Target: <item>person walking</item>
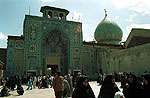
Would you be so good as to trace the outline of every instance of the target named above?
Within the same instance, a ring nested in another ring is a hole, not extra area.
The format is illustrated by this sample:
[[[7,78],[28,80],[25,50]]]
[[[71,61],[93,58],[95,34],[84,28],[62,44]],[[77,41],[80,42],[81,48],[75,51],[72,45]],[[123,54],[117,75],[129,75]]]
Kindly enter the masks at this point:
[[[70,86],[66,78],[66,76],[64,76],[64,87],[63,98],[67,98],[68,95],[70,91]]]
[[[98,97],[99,98],[114,98],[116,92],[120,91],[116,84],[115,83],[115,77],[112,75],[107,75],[104,80],[100,89],[100,91]]]
[[[73,87],[72,78],[73,78],[69,73],[66,78],[67,82],[68,81],[70,88],[70,90],[68,94],[68,97],[71,97],[73,91]]]
[[[142,91],[141,98],[150,98],[150,93],[149,95],[150,91],[150,74],[146,74],[142,76],[142,80],[143,78],[142,82],[143,80]]]
[[[123,91],[125,98],[140,98],[141,90],[141,85],[138,81],[135,75],[131,73],[127,76],[127,79],[125,87],[124,85]]]
[[[91,87],[88,82],[88,77],[86,76],[80,76],[77,83],[72,95],[72,98],[95,98],[94,92],[93,91]]]
[[[35,75],[33,78],[33,87],[35,90],[36,86],[37,79]]]
[[[30,90],[32,90],[32,77],[30,77],[28,81],[28,86],[27,91],[30,87]]]
[[[56,76],[53,81],[52,85],[55,93],[56,98],[62,98],[63,97],[64,85],[64,79],[61,75],[60,77],[60,72],[58,72],[57,71]]]

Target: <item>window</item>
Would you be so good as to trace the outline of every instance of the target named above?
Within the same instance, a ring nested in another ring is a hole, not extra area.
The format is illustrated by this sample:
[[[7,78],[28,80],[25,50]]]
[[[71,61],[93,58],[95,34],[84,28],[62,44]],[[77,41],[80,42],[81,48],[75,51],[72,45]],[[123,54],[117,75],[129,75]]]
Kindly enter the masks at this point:
[[[61,13],[60,12],[59,17],[60,19],[64,19],[64,15]]]
[[[58,13],[56,11],[54,14],[54,18],[57,19],[58,19]]]
[[[52,12],[50,10],[48,13],[48,18],[52,18]]]

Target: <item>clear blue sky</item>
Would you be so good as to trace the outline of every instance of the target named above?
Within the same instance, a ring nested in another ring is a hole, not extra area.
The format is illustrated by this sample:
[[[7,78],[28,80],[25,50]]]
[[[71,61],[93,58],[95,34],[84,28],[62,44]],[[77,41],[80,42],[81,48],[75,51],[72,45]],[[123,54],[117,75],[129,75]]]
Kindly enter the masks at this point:
[[[122,41],[125,41],[132,28],[143,28],[150,29],[150,8],[149,3],[150,5],[150,0],[0,0],[0,48],[6,48],[7,46],[7,36],[10,35],[15,36],[19,36],[23,34],[23,22],[26,14],[29,14],[29,5],[30,7],[30,15],[39,16],[43,17],[40,11],[41,6],[49,6],[58,7],[69,10],[70,12],[67,18],[69,20],[82,22],[83,28],[82,27],[83,33],[83,40],[88,41],[92,41],[94,38],[94,33],[97,26],[104,17],[104,9],[108,9],[107,10],[108,17],[115,21],[121,28],[123,32],[123,36]],[[73,15],[73,20],[72,18]],[[80,15],[80,20],[79,18]]]

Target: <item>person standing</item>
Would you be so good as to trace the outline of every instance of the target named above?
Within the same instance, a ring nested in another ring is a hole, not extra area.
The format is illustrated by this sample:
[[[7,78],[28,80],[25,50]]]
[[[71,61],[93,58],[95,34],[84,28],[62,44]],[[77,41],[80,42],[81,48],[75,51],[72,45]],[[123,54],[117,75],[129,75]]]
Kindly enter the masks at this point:
[[[73,92],[72,97],[73,98],[95,98],[94,92],[93,91],[91,87],[88,82],[88,77],[86,76],[80,76],[78,80],[77,84]]]
[[[97,81],[98,85],[101,85],[102,81],[102,77],[103,77],[101,73],[98,75],[98,77]]]
[[[15,81],[13,77],[10,77],[10,88],[13,92],[14,91],[15,85]]]
[[[66,78],[66,76],[64,76],[64,87],[63,98],[66,98],[68,95],[70,91],[70,86]]]
[[[141,85],[138,81],[135,75],[131,73],[127,76],[127,79],[125,87],[124,85],[123,91],[125,98],[140,98],[141,90]]]
[[[38,76],[37,78],[38,88],[42,88],[40,87],[41,81],[41,76]]]
[[[112,75],[107,75],[104,80],[100,89],[100,91],[98,97],[99,98],[114,98],[116,92],[120,91],[116,84],[115,83],[115,77]]]
[[[42,78],[42,87],[45,88],[46,86],[46,79],[44,78],[46,78],[45,74]]]
[[[126,82],[125,74],[123,73],[121,76],[121,84],[120,88],[123,88]]]
[[[66,80],[68,81],[70,88],[70,90],[68,94],[68,97],[71,97],[73,90],[73,86],[72,79],[73,77],[69,74],[68,73]]]
[[[52,85],[55,93],[56,98],[62,98],[63,97],[64,85],[64,79],[61,75],[60,77],[60,72],[58,72],[57,71],[56,76],[53,81]]]
[[[102,79],[102,81],[104,81],[106,76],[106,73],[105,73],[101,76],[103,76]]]
[[[52,86],[52,84],[54,77],[52,76],[49,77],[50,89]]]
[[[142,82],[143,80],[142,91],[141,98],[150,98],[150,93],[149,95],[150,91],[150,74],[146,74],[142,76],[142,80],[143,78]]]
[[[6,86],[6,78],[4,77],[3,76],[2,81],[3,86]]]
[[[50,84],[49,80],[49,76],[47,75],[45,79],[46,83],[46,88],[49,88],[49,84]]]

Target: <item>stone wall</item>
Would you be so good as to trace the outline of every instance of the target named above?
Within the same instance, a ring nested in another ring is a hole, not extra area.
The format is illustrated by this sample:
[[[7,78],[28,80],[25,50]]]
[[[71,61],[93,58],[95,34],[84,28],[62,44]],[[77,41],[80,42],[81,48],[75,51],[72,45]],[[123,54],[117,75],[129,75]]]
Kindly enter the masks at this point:
[[[125,72],[133,72],[137,75],[140,75],[146,71],[150,72],[150,44],[145,44],[143,45],[142,45],[134,47],[121,50],[114,52],[108,52],[107,55],[103,55],[105,56],[102,61],[103,71],[104,73]]]

